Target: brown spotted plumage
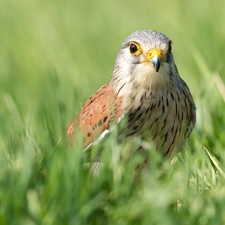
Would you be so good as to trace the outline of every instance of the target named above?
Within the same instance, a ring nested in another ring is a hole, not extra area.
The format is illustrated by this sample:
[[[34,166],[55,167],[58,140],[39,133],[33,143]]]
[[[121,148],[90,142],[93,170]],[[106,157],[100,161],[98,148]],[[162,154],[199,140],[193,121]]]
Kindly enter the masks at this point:
[[[75,117],[73,121],[70,124],[67,130],[67,134],[70,142],[72,142],[74,130],[78,125],[81,131],[85,141],[83,146],[86,147],[90,144],[97,138],[106,130],[110,128],[114,124],[118,121],[119,117],[121,117],[122,113],[122,97],[118,98],[115,93],[113,88],[110,83],[108,83],[98,90],[93,96],[89,98],[80,111]]]
[[[172,56],[170,39],[164,35],[155,31],[148,30],[134,32],[124,41],[116,59],[112,77],[109,83],[105,85],[101,88],[90,98],[86,102],[70,124],[67,131],[69,142],[73,142],[76,136],[75,130],[79,130],[84,138],[84,148],[89,146],[103,135],[110,132],[115,125],[124,117],[126,122],[124,126],[120,128],[120,132],[125,140],[130,137],[139,137],[144,141],[154,143],[156,149],[166,156],[170,155],[174,150],[179,151],[183,149],[186,141],[195,125],[195,105],[191,94],[186,84],[180,77]]]

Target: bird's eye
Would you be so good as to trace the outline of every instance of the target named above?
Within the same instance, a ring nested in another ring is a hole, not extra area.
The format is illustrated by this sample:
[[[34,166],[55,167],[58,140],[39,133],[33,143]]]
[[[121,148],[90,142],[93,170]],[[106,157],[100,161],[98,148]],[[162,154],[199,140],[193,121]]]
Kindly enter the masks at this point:
[[[168,53],[171,53],[172,49],[171,41],[168,46]]]
[[[138,48],[136,44],[131,43],[130,46],[130,52],[133,53],[137,52],[138,50]]]
[[[129,46],[130,52],[132,54],[137,56],[141,54],[142,52],[142,50],[139,44],[134,42],[131,42]]]

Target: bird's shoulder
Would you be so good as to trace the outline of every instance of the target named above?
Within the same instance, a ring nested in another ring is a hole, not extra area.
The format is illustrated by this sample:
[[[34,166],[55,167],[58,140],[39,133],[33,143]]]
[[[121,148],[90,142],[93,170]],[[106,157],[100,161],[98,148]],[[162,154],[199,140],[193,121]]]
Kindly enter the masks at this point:
[[[97,92],[88,99],[74,118],[69,125],[67,129],[67,135],[70,143],[75,137],[75,130],[78,130],[84,138],[84,146],[86,147],[101,136],[102,134],[107,133],[110,129],[119,119],[122,115],[123,111],[122,110],[122,98],[117,96],[110,82],[100,88]]]

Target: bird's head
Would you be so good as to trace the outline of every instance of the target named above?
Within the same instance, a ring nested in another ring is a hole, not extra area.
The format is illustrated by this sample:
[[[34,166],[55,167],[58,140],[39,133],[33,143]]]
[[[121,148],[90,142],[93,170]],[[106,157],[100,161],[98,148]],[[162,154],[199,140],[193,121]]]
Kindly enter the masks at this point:
[[[167,37],[161,33],[155,31],[149,30],[143,30],[141,31],[137,31],[133,33],[125,39],[119,52],[116,59],[112,79],[112,84],[121,84],[117,87],[124,85],[123,84],[131,82],[138,87],[144,88],[152,86],[163,85],[171,80],[171,76],[178,74],[176,68],[171,51],[172,49],[171,44],[171,40]]]

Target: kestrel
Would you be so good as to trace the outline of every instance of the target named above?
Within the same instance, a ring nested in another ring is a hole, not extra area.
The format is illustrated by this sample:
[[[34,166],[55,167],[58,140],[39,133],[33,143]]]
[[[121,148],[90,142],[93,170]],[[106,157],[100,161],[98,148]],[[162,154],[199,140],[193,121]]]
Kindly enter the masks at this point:
[[[130,137],[138,137],[146,142],[150,142],[154,144],[156,150],[160,152],[165,156],[169,156],[174,150],[179,151],[183,149],[186,141],[194,127],[196,119],[195,105],[192,96],[188,87],[179,75],[172,53],[171,40],[163,34],[152,30],[141,30],[133,33],[125,39],[115,61],[115,64],[112,75],[111,80],[88,99],[81,109],[69,125],[67,130],[67,134],[70,144],[76,136],[75,131],[80,132],[84,138],[84,148],[87,148],[97,141],[105,136],[120,122],[122,118],[126,118],[126,122],[123,127],[120,127],[120,132],[125,141]]]

